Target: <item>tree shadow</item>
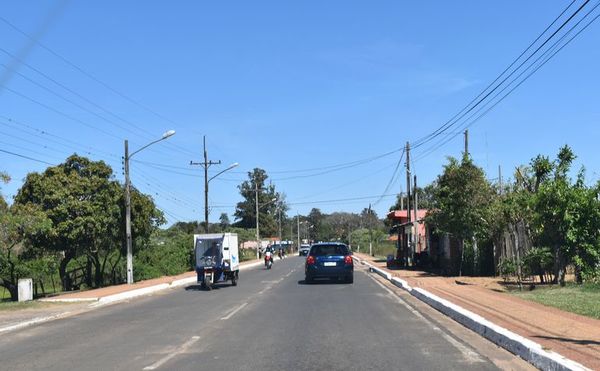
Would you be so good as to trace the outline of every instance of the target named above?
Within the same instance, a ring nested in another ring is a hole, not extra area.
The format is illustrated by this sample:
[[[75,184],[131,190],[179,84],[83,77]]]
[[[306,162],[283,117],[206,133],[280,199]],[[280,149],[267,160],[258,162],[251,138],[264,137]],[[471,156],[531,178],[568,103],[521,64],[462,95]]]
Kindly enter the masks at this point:
[[[600,345],[600,341],[593,340],[575,339],[547,336],[538,335],[533,337],[550,340],[556,340],[558,341],[571,343],[581,345]]]

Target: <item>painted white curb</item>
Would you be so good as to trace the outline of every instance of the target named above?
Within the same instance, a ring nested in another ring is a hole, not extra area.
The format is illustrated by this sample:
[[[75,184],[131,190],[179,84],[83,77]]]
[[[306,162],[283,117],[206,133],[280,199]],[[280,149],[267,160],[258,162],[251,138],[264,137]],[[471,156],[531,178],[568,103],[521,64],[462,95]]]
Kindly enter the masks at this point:
[[[98,302],[90,305],[94,307],[104,305],[115,302],[129,299],[154,293],[158,291],[195,283],[198,281],[196,276],[176,280],[170,283],[166,283],[129,291],[104,297],[99,299]],[[262,260],[257,262],[241,265],[238,270],[242,271],[263,264]]]
[[[6,327],[0,328],[0,333],[8,332],[33,325],[61,318],[67,316],[72,312],[64,312],[55,315],[44,317],[39,317],[12,325]]]
[[[379,268],[366,263],[370,270],[384,277],[397,286],[409,292],[415,297],[470,329],[505,349],[518,356],[542,370],[560,370],[589,371],[590,369],[555,352],[544,350],[541,345],[495,324],[476,314],[420,288],[413,288],[404,280],[395,277]]]
[[[48,302],[65,303],[69,303],[88,302],[94,302],[98,301],[98,298],[55,298],[57,299],[51,298],[42,298],[44,299],[39,299],[40,302]]]
[[[197,282],[197,277],[193,276],[176,280],[170,283],[165,283],[129,291],[100,298],[74,298],[52,299],[53,298],[40,299],[40,301],[49,302],[62,302],[66,303],[87,302],[94,302],[88,307],[100,307],[109,304],[150,294],[163,290],[195,283]],[[7,332],[37,324],[54,320],[68,315],[72,312],[68,311],[51,316],[36,318],[5,327],[0,328],[0,333]],[[249,269],[264,264],[261,260],[256,262],[240,265],[240,271]]]

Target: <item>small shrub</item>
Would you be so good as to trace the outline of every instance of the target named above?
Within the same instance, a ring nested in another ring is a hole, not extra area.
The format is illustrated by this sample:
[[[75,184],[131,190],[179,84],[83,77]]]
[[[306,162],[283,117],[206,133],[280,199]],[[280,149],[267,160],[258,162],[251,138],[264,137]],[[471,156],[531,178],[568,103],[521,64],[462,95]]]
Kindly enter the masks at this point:
[[[506,283],[509,280],[511,276],[514,276],[517,272],[517,266],[516,262],[512,259],[503,259],[498,265],[498,269],[499,273],[503,278]]]

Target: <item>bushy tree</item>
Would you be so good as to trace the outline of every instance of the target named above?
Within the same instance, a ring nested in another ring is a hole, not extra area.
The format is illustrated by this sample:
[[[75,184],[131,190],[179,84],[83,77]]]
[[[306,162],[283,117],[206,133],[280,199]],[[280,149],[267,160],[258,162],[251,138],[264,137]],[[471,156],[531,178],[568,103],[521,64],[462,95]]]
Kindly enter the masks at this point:
[[[282,195],[276,192],[275,187],[273,184],[266,185],[266,181],[268,177],[265,170],[256,167],[252,172],[248,172],[249,180],[245,181],[238,187],[243,200],[237,204],[234,215],[236,219],[235,226],[243,228],[256,228],[256,189],[258,189],[258,197],[260,232],[262,236],[274,236],[277,232],[277,207],[286,208]]]
[[[108,263],[116,267],[125,251],[124,238],[124,205],[123,190],[120,184],[113,179],[112,169],[102,161],[93,161],[77,155],[72,155],[62,164],[48,168],[42,173],[29,173],[15,199],[15,205],[38,207],[45,213],[51,222],[51,228],[42,234],[28,236],[28,243],[35,247],[53,253],[62,255],[59,272],[63,289],[68,290],[72,288],[72,277],[67,274],[69,263],[73,261],[84,262],[85,281],[88,286],[101,286],[104,281],[104,273]],[[147,242],[150,235],[155,228],[165,220],[162,214],[154,205],[152,199],[133,189],[131,196],[131,214],[134,251]]]
[[[35,236],[46,232],[50,227],[50,221],[45,214],[39,207],[32,205],[14,205],[9,208],[0,209],[0,285],[8,290],[13,301],[18,300],[18,279],[30,276],[31,270],[26,259],[41,253],[33,251],[31,247],[25,244],[27,236]]]
[[[461,242],[461,248],[460,259],[458,263],[458,271],[461,275],[464,253],[464,241],[483,240],[489,237],[490,225],[495,222],[491,220],[490,209],[494,195],[493,189],[485,177],[483,170],[475,165],[470,157],[466,154],[461,161],[450,157],[441,175],[437,178],[433,192],[433,204],[428,215],[429,222],[435,226],[439,232],[451,234]]]

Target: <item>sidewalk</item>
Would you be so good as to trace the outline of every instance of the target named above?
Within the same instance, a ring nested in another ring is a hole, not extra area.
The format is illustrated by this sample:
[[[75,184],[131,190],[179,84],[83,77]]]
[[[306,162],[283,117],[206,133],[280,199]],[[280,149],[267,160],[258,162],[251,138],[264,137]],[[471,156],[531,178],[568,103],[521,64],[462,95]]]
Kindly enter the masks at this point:
[[[378,262],[373,258],[365,254],[356,253],[355,256],[408,282],[410,286],[424,289],[438,296],[477,314],[494,323],[541,345],[545,348],[553,351],[593,369],[600,370],[600,320],[593,319],[521,299],[506,293],[495,291],[475,282],[471,284],[467,278],[463,283],[462,278],[436,276],[422,271],[400,270],[387,270],[385,262]]]
[[[179,286],[196,283],[196,273],[192,271],[175,276],[168,276],[137,282],[131,285],[124,284],[89,290],[69,293],[37,300],[29,307],[22,309],[16,309],[0,310],[0,334],[31,325],[69,316],[90,310],[101,305],[145,295],[162,290]],[[252,260],[240,263],[240,270],[263,264],[261,260]]]

